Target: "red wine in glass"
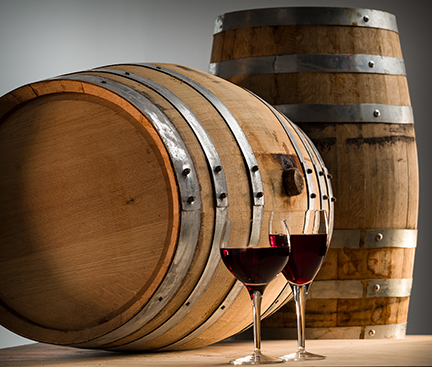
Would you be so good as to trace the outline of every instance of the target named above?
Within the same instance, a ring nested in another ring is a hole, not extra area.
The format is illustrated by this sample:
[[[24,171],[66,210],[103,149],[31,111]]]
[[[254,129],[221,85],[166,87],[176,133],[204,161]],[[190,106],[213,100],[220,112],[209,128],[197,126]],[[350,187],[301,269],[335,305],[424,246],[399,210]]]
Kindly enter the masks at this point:
[[[296,306],[298,341],[298,348],[296,352],[280,357],[288,361],[295,361],[324,359],[326,357],[305,351],[305,318],[306,296],[306,287],[312,282],[322,265],[328,248],[329,223],[326,211],[318,209],[304,212],[294,212],[289,230],[290,235],[291,251],[289,259],[283,271],[284,276],[288,281],[292,289]],[[303,224],[295,220],[295,216],[304,218]]]
[[[246,287],[251,295],[254,291],[258,291],[262,294],[270,281],[274,279],[281,270],[286,262],[289,254],[289,249],[286,236],[278,247],[257,247],[235,248],[221,248],[221,256],[225,264],[232,274],[236,276]],[[286,244],[283,248],[283,244]]]
[[[312,281],[321,267],[327,251],[327,234],[293,234],[290,236],[291,246],[291,253],[287,264],[283,270],[283,274],[289,282],[301,285],[306,284]]]
[[[239,219],[225,222],[221,237],[220,252],[222,261],[230,272],[240,281],[244,284],[251,298],[253,317],[254,351],[250,355],[230,361],[230,363],[236,365],[264,364],[283,363],[284,359],[267,356],[261,352],[261,329],[260,324],[262,296],[267,286],[282,270],[287,262],[290,251],[288,229],[285,221],[278,219],[273,219],[273,212],[271,212],[268,231],[260,221],[252,221],[248,219]],[[268,233],[268,238],[261,233]]]

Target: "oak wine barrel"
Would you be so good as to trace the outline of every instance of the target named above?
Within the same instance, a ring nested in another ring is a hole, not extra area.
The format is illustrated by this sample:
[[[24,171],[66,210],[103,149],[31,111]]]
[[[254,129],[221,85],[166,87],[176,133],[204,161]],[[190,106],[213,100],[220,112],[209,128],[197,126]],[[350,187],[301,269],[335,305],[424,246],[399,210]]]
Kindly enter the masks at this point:
[[[326,259],[320,272],[311,287],[306,310],[306,337],[311,338],[378,338],[401,337],[405,335],[417,235],[418,203],[418,166],[413,115],[395,15],[378,10],[318,7],[289,7],[248,10],[224,14],[216,19],[210,68],[210,72],[256,93],[287,116],[307,134],[318,149],[334,178],[333,185],[334,193],[338,200],[335,206],[333,239]],[[284,335],[295,335],[295,312],[293,303],[288,305],[263,322],[263,328],[269,328],[269,334],[275,335],[277,329]]]
[[[179,65],[142,63],[114,65],[61,76],[25,85],[0,98],[0,304],[0,324],[16,333],[39,342],[69,346],[115,350],[158,350],[199,348],[231,336],[253,324],[249,294],[221,262],[219,251],[221,231],[227,218],[251,218],[250,238],[253,243],[263,239],[270,211],[306,210],[321,207],[332,213],[332,194],[328,171],[314,145],[294,124],[262,99],[239,87],[210,74]],[[291,292],[283,276],[278,276],[267,288],[263,298],[263,313],[268,316],[291,298]],[[302,179],[295,185],[292,172]]]

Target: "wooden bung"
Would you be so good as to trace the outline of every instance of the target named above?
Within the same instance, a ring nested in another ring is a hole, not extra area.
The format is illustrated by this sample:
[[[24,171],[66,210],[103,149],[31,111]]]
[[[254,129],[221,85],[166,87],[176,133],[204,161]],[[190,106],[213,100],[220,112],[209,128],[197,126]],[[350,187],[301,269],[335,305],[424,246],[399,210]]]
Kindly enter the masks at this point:
[[[289,168],[284,170],[282,176],[283,184],[285,191],[288,196],[295,196],[299,195],[303,192],[304,188],[304,180],[302,175],[300,171],[296,168]]]

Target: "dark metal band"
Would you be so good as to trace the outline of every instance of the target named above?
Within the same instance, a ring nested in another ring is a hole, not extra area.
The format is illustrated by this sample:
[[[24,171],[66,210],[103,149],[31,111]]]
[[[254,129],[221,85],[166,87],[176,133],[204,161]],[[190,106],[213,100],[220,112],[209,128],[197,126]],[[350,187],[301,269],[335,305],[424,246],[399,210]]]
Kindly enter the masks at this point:
[[[395,15],[389,13],[377,10],[357,8],[308,7],[288,7],[284,8],[278,8],[256,9],[227,13],[217,17],[215,21],[214,34],[224,31],[249,27],[277,26],[292,25],[329,25],[348,26],[365,27],[385,29],[398,32]]]
[[[209,66],[209,73],[228,79],[234,77],[249,75],[254,75],[307,72],[354,73],[367,73],[393,75],[406,75],[405,63],[403,58],[374,55],[352,54],[354,55],[342,54],[292,54],[292,55],[248,57],[212,63]]]
[[[333,195],[332,185],[330,180],[331,176],[325,164],[321,155],[314,144],[308,136],[298,126],[293,124],[300,131],[301,131],[305,138],[309,143],[313,150],[320,164],[321,170],[322,168],[322,175],[320,171],[320,175],[325,182],[325,186],[327,187],[327,192],[329,203],[328,201],[329,211],[329,242],[331,241],[333,233],[334,223],[334,203],[335,199]]]
[[[400,323],[396,324],[376,325],[341,327],[305,327],[305,337],[308,339],[400,339],[405,337],[406,333],[407,323]],[[297,328],[281,328],[262,328],[262,335],[263,339],[297,339]]]
[[[317,122],[330,123],[365,123],[363,122],[380,123],[414,124],[414,120],[413,111],[411,106],[398,106],[378,104],[349,104],[345,105],[327,104],[284,104],[275,106],[278,110],[286,115],[296,123],[313,123]]]
[[[321,208],[324,208],[324,200],[329,200],[329,207],[333,205],[330,194],[327,189],[331,186],[329,181],[326,181],[324,170],[324,167],[322,159],[318,161],[315,159],[315,155],[320,158],[318,151],[313,149],[313,145],[311,142],[300,128],[294,124],[287,117],[287,120],[296,132],[309,154],[312,163],[315,169],[314,170],[317,180],[319,184],[319,197]]]
[[[416,248],[418,231],[415,229],[354,229],[351,230],[337,229],[333,231],[333,237],[330,246],[332,248],[384,248],[388,247],[395,248]]]
[[[312,283],[308,292],[308,299],[354,299],[382,297],[409,297],[411,293],[413,278],[407,278],[397,279],[395,278],[382,278],[378,279],[346,280],[316,280]],[[365,281],[366,283],[366,296],[364,293]]]

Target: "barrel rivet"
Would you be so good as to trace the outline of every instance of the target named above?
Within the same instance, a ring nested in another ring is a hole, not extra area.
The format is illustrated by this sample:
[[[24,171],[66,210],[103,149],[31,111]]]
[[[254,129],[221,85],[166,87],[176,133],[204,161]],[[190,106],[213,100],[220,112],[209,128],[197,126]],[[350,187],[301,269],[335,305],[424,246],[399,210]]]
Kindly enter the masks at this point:
[[[189,168],[185,168],[183,171],[183,175],[187,176],[188,175],[191,173],[191,169]]]
[[[376,284],[373,289],[375,293],[379,291],[380,289],[380,285],[378,284]]]
[[[194,196],[191,196],[187,199],[188,203],[192,204],[196,199]]]
[[[256,197],[260,198],[264,196],[264,193],[262,192],[258,192],[256,195]]]
[[[375,67],[375,63],[372,59],[370,62],[369,60],[368,66],[371,68]]]
[[[260,168],[256,165],[255,165],[251,168],[252,172],[257,172],[259,169]]]
[[[374,329],[370,329],[368,333],[368,335],[372,337],[373,336],[374,336],[376,332],[375,331]]]
[[[129,72],[125,72],[125,75],[130,75],[130,73]]]
[[[327,200],[328,198],[328,196],[327,195],[323,195],[323,200]]]
[[[320,171],[319,174],[320,176],[324,176],[325,175],[323,171]]]
[[[219,166],[216,166],[214,170],[215,170],[216,173],[218,173],[222,171],[222,166],[218,165]]]
[[[336,202],[337,201],[336,197],[332,197],[331,200],[331,202]]]
[[[314,193],[313,193],[309,196],[313,199],[316,198],[316,194]]]
[[[327,173],[327,178],[330,179],[332,179],[332,175],[329,173],[328,175]]]
[[[373,113],[373,114],[375,117],[379,117],[380,116],[380,112],[377,108]]]
[[[219,197],[221,198],[219,199],[223,199],[222,200],[228,197],[228,194],[224,192],[222,193],[221,193]]]
[[[381,241],[383,238],[383,234],[382,233],[378,233],[375,238],[377,242]]]
[[[312,174],[313,172],[313,170],[309,168],[308,167],[307,172],[308,174]]]
[[[368,22],[370,19],[368,15],[365,15],[363,18],[364,22]]]

